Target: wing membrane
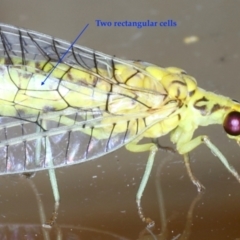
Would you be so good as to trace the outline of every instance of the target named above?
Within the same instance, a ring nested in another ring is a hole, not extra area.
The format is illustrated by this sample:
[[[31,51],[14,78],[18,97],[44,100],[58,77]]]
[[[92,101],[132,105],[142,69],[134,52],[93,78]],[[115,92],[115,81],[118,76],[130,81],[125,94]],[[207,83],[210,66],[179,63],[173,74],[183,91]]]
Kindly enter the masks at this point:
[[[51,167],[57,167],[82,162],[99,157],[120,147],[131,141],[156,122],[169,116],[177,107],[177,103],[166,105],[167,99],[167,94],[160,82],[155,79],[144,70],[148,64],[125,61],[76,45],[69,51],[63,61],[53,72],[42,87],[41,83],[59,59],[67,50],[70,44],[61,40],[35,32],[0,24],[0,117],[0,174],[42,170]],[[158,112],[157,117],[152,117],[156,108]]]

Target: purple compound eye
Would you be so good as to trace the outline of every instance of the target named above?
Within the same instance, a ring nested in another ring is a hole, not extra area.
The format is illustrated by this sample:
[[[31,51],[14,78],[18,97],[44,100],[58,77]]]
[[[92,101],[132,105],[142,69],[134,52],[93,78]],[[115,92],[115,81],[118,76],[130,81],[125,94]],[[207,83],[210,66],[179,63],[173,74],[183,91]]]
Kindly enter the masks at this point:
[[[232,136],[236,136],[240,135],[240,113],[238,112],[233,112],[229,113],[226,117],[224,121],[223,126],[227,134],[231,135]]]

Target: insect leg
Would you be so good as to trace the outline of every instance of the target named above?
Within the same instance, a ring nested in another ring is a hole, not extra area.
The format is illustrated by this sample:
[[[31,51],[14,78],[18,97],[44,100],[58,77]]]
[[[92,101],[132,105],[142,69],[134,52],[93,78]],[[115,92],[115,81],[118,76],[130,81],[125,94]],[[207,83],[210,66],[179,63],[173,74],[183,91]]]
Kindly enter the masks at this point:
[[[55,171],[52,160],[52,154],[50,142],[48,138],[48,137],[45,138],[46,148],[46,161],[49,164],[50,168],[48,169],[50,181],[53,193],[55,205],[54,206],[54,211],[52,214],[51,218],[44,224],[43,223],[43,227],[48,228],[52,227],[55,222],[57,218],[58,210],[60,201],[60,197],[58,187],[57,180],[56,176]],[[40,157],[41,144],[40,140],[36,147],[36,159],[37,161]],[[44,122],[43,125],[44,127]],[[41,132],[41,129],[40,130]]]
[[[210,149],[215,156],[217,156],[227,169],[237,180],[240,184],[240,177],[238,173],[233,167],[233,166],[230,165],[225,157],[219,150],[209,139],[207,136],[204,136],[202,137],[204,142]]]
[[[189,154],[187,153],[183,155],[184,159],[184,163],[187,170],[188,175],[193,184],[197,187],[198,192],[202,192],[205,188],[201,183],[195,176],[192,171],[191,168],[189,160]]]
[[[141,199],[148,180],[151,172],[154,161],[155,156],[158,149],[156,145],[153,143],[137,145],[136,142],[132,142],[128,144],[127,143],[126,147],[129,151],[136,152],[150,151],[144,174],[137,192],[136,199],[137,206],[138,210],[138,213],[140,218],[143,222],[147,223],[149,228],[154,226],[154,224],[155,224],[153,220],[145,216],[142,209],[141,203]]]
[[[47,157],[50,157],[48,161],[47,159],[49,166],[53,167],[48,170],[50,179],[50,181],[53,193],[55,204],[54,208],[54,212],[53,212],[51,217],[43,226],[47,228],[52,227],[55,222],[57,218],[58,210],[60,201],[60,197],[58,187],[55,171],[52,161],[52,153],[49,140],[50,139],[46,138],[46,153]]]
[[[213,154],[219,158],[219,159],[227,169],[237,180],[240,184],[240,177],[236,170],[230,165],[225,157],[219,150],[209,139],[207,136],[199,136],[189,141],[190,142],[180,144],[180,146],[178,146],[178,150],[180,154],[186,154],[191,151],[198,146],[203,143],[205,143],[209,148]]]

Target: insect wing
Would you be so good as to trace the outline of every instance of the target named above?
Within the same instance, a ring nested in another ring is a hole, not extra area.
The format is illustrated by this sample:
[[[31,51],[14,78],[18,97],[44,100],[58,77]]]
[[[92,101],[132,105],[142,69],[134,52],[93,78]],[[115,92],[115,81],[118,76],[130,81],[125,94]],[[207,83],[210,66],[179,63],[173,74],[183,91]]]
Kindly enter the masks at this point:
[[[150,104],[157,102],[160,107],[162,102],[162,113],[156,118],[155,122],[165,118],[169,115],[169,110],[163,103],[166,93],[159,82],[152,79],[152,90],[135,87],[125,84],[126,78],[117,77],[116,64],[119,64],[119,68],[126,66],[141,75],[148,75],[143,67],[138,67],[133,63],[115,59],[107,55],[97,53],[89,49],[78,46],[74,46],[64,59],[64,63],[60,64],[48,79],[42,87],[41,83],[59,59],[65,52],[70,44],[61,40],[57,40],[45,35],[5,25],[0,25],[0,53],[1,57],[0,74],[1,83],[0,92],[1,115],[0,124],[0,174],[34,171],[82,162],[104,155],[122,146],[131,141],[142,133],[154,123],[154,121],[148,121]]]

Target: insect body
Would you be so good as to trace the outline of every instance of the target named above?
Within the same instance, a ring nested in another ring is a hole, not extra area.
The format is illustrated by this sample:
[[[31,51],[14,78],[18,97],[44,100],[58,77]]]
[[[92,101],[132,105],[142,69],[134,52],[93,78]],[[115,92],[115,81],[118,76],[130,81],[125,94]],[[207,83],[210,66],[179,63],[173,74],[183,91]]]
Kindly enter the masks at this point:
[[[222,124],[229,137],[235,139],[239,144],[240,138],[240,104],[226,97],[207,92],[197,86],[196,80],[183,70],[176,68],[161,68],[152,64],[142,62],[124,61],[80,46],[74,45],[60,64],[56,66],[57,62],[69,47],[69,43],[35,32],[17,28],[9,25],[0,24],[0,132],[0,174],[21,173],[54,168],[83,162],[100,157],[125,145],[127,149],[133,152],[150,152],[147,168],[137,195],[137,202],[139,214],[143,221],[152,222],[144,216],[140,204],[140,200],[151,169],[157,148],[156,143],[141,144],[137,143],[143,138],[157,138],[166,134],[170,133],[172,142],[176,144],[177,151],[183,155],[190,178],[200,191],[203,186],[192,174],[189,164],[188,153],[203,142],[216,154],[230,172],[240,181],[239,175],[228,163],[226,159],[207,137],[202,136],[192,139],[195,129],[199,126],[205,126],[211,124]],[[53,68],[55,68],[43,86],[41,83]]]

